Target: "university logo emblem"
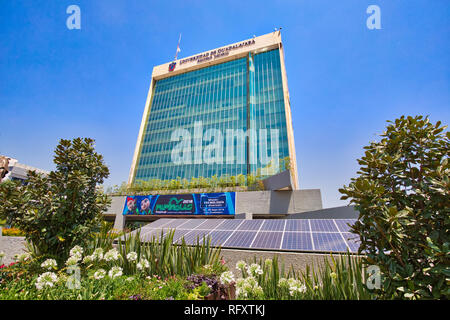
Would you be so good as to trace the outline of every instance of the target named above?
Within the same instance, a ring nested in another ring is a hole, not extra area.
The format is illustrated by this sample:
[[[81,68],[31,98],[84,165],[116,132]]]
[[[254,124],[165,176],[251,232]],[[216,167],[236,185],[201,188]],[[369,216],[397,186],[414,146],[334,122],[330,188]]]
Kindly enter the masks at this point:
[[[169,64],[169,71],[173,71],[175,69],[176,63],[177,62],[173,62]]]

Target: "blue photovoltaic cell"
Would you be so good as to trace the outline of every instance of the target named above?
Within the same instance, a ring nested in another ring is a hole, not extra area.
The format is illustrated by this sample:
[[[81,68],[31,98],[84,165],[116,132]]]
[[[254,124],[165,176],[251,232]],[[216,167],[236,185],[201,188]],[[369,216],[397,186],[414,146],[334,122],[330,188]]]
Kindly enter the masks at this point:
[[[249,248],[256,234],[256,232],[248,231],[235,231],[231,236],[224,244],[224,246],[229,247],[238,247]]]
[[[207,220],[203,223],[197,228],[195,229],[201,229],[210,230],[214,229],[226,220],[224,219],[205,219],[203,220]]]
[[[145,226],[151,228],[156,228],[160,227],[169,222],[177,220],[175,219],[159,219],[155,221],[149,224]]]
[[[349,232],[350,228],[351,227],[347,224],[353,225],[354,224],[356,220],[352,219],[335,219],[335,221],[338,227],[340,232]]]
[[[235,230],[238,225],[242,223],[242,220],[240,219],[227,219],[215,230]]]
[[[173,229],[177,228],[184,229],[183,226],[183,224],[188,223],[189,219],[176,219],[166,224],[161,226],[160,228],[162,228],[166,230],[169,229]]]
[[[222,246],[223,244],[229,237],[233,232],[234,231],[213,231],[210,233],[211,239],[211,244],[215,246]]]
[[[204,222],[206,221],[203,219],[191,219],[185,223],[181,226],[178,228],[183,229],[194,229]]]
[[[312,233],[313,237],[314,245],[316,251],[329,251],[346,252],[348,248],[347,247],[344,241],[339,233]]]
[[[357,252],[360,245],[360,239],[358,235],[350,233],[342,233],[342,235],[346,241],[349,247],[351,252]]]
[[[300,232],[309,232],[310,230],[308,220],[301,220],[289,219],[287,220],[286,221],[286,227],[285,231]]]
[[[313,250],[311,239],[311,233],[303,232],[285,232],[284,234],[283,241],[281,249],[290,250],[304,250],[309,251]]]
[[[337,232],[339,231],[333,221],[334,220],[328,219],[310,219],[311,229],[312,232]]]
[[[174,243],[181,243],[181,238],[187,234],[190,230],[184,230],[176,229],[174,233],[173,240]]]
[[[239,226],[237,230],[253,230],[257,231],[260,227],[264,220],[244,220],[242,224]]]
[[[262,232],[260,231],[256,236],[251,247],[251,248],[272,249],[279,249],[280,247],[283,232]]]
[[[265,221],[260,230],[263,231],[284,231],[285,220],[265,220]]]
[[[184,237],[186,244],[196,244],[198,238],[200,244],[203,240],[203,237],[207,235],[210,232],[207,230],[192,230],[192,231],[185,235]]]
[[[157,228],[166,226],[173,222],[178,221],[176,220],[181,220],[185,221],[189,219],[169,219],[163,218],[165,219],[159,219],[147,225],[150,226],[152,228]]]
[[[161,236],[161,229],[151,229],[147,232],[143,232],[143,230],[142,229],[140,237],[141,241],[143,241],[147,242],[152,241],[152,237],[156,239],[157,241]]]

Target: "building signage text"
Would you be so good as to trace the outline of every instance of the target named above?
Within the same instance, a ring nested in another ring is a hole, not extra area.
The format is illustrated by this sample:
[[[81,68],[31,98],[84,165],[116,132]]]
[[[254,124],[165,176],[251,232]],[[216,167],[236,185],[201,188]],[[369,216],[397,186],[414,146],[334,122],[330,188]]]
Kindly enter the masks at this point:
[[[180,65],[191,62],[197,61],[197,63],[202,63],[210,60],[215,59],[229,55],[229,52],[233,50],[248,46],[255,44],[255,40],[253,39],[244,42],[215,50],[210,51],[203,54],[197,55],[189,58],[183,59],[180,61]]]

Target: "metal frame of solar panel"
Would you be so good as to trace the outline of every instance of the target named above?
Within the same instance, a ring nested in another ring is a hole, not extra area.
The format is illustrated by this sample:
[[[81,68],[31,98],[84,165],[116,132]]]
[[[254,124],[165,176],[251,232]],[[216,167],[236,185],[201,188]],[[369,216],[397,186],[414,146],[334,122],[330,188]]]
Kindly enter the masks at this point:
[[[222,248],[230,248],[264,250],[318,252],[346,252],[357,253],[359,245],[359,240],[356,235],[349,232],[350,226],[357,220],[353,219],[258,219],[254,220],[234,219],[166,219],[162,218],[141,228],[140,237],[142,241],[148,241],[152,239],[158,239],[162,232],[164,238],[170,230],[174,230],[173,243],[181,243],[183,237],[186,244],[195,245],[198,240],[201,244],[203,237],[210,237],[212,246],[222,246]]]

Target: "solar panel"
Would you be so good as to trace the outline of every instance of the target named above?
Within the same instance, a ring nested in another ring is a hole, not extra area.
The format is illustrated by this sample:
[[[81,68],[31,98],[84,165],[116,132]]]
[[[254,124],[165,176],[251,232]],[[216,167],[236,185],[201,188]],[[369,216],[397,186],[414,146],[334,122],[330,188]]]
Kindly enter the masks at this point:
[[[281,249],[289,250],[306,251],[312,251],[313,249],[311,238],[311,234],[310,233],[302,232],[286,232],[284,233],[283,242],[281,246]]]
[[[360,243],[357,235],[348,232],[351,224],[356,221],[352,219],[263,219],[253,220],[231,219],[160,219],[141,228],[141,241],[148,241],[156,237],[160,237],[162,229],[165,237],[169,230],[175,230],[173,243],[181,243],[182,237],[189,246],[196,243],[198,238],[201,243],[204,237],[211,237],[211,245],[234,248],[298,251],[344,252],[348,251],[357,252]],[[127,236],[138,231],[134,231]]]
[[[290,220],[286,220],[286,226],[285,231],[300,232],[308,232],[310,231],[309,224],[308,220],[304,219],[288,219]]]
[[[270,249],[279,249],[280,247],[282,237],[283,233],[281,232],[259,232],[256,236],[252,244],[251,243],[251,248]]]
[[[339,232],[339,231],[333,221],[334,220],[328,219],[310,219],[311,231],[314,232]]]
[[[336,224],[337,225],[340,232],[349,232],[350,228],[350,227],[355,221],[356,220],[350,219],[336,219],[334,220]],[[350,226],[349,225],[350,223]]]
[[[312,233],[314,244],[314,248],[316,251],[339,252],[343,252],[347,251],[347,246],[343,240],[342,236],[338,233],[327,233],[321,232],[323,233]]]
[[[171,222],[178,220],[188,220],[186,219],[167,219],[163,218],[165,219],[159,219],[151,223],[150,223],[143,227],[146,228],[157,228],[163,226],[168,223]]]
[[[346,241],[349,247],[351,252],[358,252],[358,251],[360,244],[360,239],[358,235],[351,233],[342,233],[342,235]]]
[[[153,239],[157,241],[159,241],[159,240],[161,236],[161,230],[159,229],[154,229],[152,230],[148,231],[150,232],[141,233],[140,237],[141,241],[148,242],[152,241]]]
[[[263,224],[264,220],[244,220],[241,225],[236,229],[239,230],[253,230],[257,231],[260,227]]]
[[[227,219],[216,229],[219,230],[235,230],[243,221],[244,220],[238,219]]]
[[[210,234],[211,240],[211,244],[215,246],[222,246],[224,242],[228,239],[233,232],[234,231],[212,231]]]
[[[190,220],[188,219],[175,219],[174,221],[170,221],[170,222],[166,224],[161,226],[161,228],[168,229],[166,228],[174,229],[178,227],[181,228],[183,228],[183,225],[187,223]]]
[[[224,222],[226,220],[224,219],[210,219],[201,224],[197,229],[202,229],[209,230],[214,229]]]
[[[198,239],[201,244],[204,236],[205,236],[210,232],[206,230],[192,230],[191,232],[187,233],[184,237],[186,244],[196,244]]]
[[[196,228],[206,221],[205,219],[190,219],[179,228],[181,229],[192,229]]]
[[[232,247],[249,248],[256,234],[256,232],[250,231],[235,231],[231,236],[224,244],[224,246],[228,247]]]
[[[285,227],[286,220],[265,220],[265,221],[260,230],[263,231],[284,231],[284,225]]]
[[[173,242],[176,243],[181,243],[181,238],[185,236],[185,235],[191,231],[191,230],[176,229],[173,236]]]

